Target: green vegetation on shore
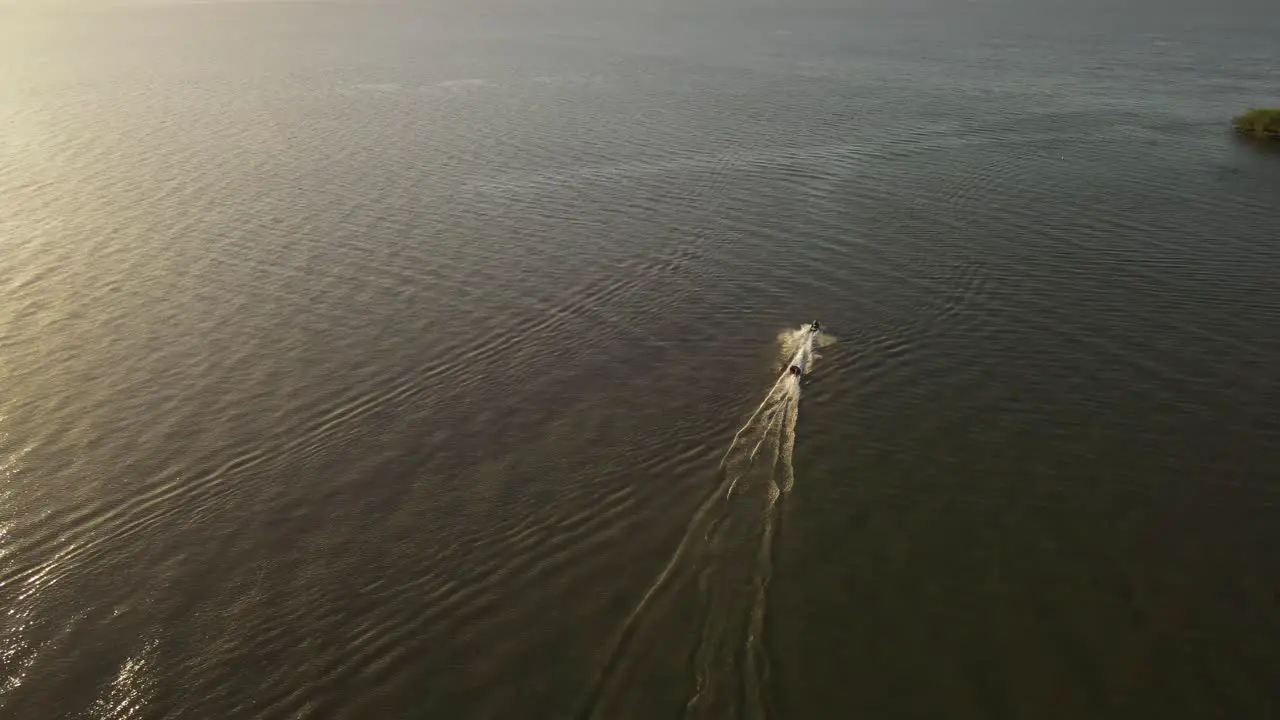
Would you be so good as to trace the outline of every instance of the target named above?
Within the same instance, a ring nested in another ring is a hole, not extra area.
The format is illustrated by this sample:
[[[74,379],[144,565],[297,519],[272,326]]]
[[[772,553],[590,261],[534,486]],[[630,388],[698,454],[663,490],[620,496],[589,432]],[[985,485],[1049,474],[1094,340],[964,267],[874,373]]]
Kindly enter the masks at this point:
[[[1253,108],[1233,119],[1234,127],[1238,132],[1262,138],[1280,140],[1280,109]]]

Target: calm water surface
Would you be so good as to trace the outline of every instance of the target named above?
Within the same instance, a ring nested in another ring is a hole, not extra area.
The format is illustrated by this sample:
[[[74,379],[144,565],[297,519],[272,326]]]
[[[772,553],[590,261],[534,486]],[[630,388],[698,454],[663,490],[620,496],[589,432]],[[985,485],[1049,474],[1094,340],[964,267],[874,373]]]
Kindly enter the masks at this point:
[[[0,712],[5,718],[1264,718],[1280,710],[1280,153],[1232,138],[1225,121],[1245,106],[1280,102],[1280,6],[1272,2],[857,1],[841,2],[52,2],[1,0],[0,19]],[[722,455],[780,372],[779,334],[818,317],[836,340],[819,352],[757,459]]]

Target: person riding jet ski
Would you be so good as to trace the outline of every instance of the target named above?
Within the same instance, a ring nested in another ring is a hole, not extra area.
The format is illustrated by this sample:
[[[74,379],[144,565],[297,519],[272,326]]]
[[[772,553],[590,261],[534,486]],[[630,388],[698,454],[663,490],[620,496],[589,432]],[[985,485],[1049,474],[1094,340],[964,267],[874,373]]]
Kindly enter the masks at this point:
[[[788,372],[792,375],[798,377],[802,376],[802,371],[800,367],[796,365],[792,365],[788,368]]]
[[[817,332],[820,331],[821,327],[819,322],[815,320],[811,324],[809,329],[813,332]]]

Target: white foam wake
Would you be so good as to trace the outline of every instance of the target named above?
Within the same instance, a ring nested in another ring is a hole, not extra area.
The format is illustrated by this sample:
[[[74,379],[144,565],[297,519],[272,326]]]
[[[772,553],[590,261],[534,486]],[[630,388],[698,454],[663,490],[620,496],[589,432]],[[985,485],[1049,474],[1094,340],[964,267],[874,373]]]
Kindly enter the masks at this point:
[[[778,513],[776,501],[796,484],[793,457],[803,380],[818,357],[815,351],[833,339],[807,326],[779,334],[779,376],[743,426],[735,433],[720,463],[720,481],[691,519],[680,544],[626,621],[578,717],[604,720],[628,714],[671,688],[656,681],[663,674],[654,671],[687,652],[676,647],[682,638],[692,638],[692,696],[685,701],[685,718],[764,717],[770,667],[764,637],[768,587],[772,573],[772,547]],[[799,376],[790,371],[792,365],[800,369]]]
[[[804,325],[801,329],[784,332],[779,337],[782,357],[786,359],[779,376],[762,401],[744,424],[735,434],[721,461],[721,467],[726,469],[730,484],[725,497],[731,496],[736,485],[749,468],[741,467],[744,462],[749,465],[755,462],[762,448],[772,448],[777,451],[776,470],[782,481],[781,492],[789,491],[795,482],[792,459],[803,375],[808,373],[816,356],[815,348],[831,343],[831,337]],[[744,447],[752,448],[744,457],[740,454]],[[798,376],[790,370],[794,367],[801,371]]]

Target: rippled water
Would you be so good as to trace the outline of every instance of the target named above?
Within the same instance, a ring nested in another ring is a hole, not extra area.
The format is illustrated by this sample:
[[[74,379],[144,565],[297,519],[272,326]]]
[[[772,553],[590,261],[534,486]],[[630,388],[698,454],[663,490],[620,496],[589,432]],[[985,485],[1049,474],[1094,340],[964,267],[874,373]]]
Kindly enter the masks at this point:
[[[0,715],[24,718],[1266,717],[1277,714],[1280,631],[1280,153],[1232,138],[1225,122],[1237,110],[1278,100],[1280,16],[1274,3],[1036,2],[691,3],[117,2],[0,2]],[[831,334],[792,395],[765,397],[795,346],[778,335],[817,317]],[[755,457],[725,456],[735,432],[764,400]]]

